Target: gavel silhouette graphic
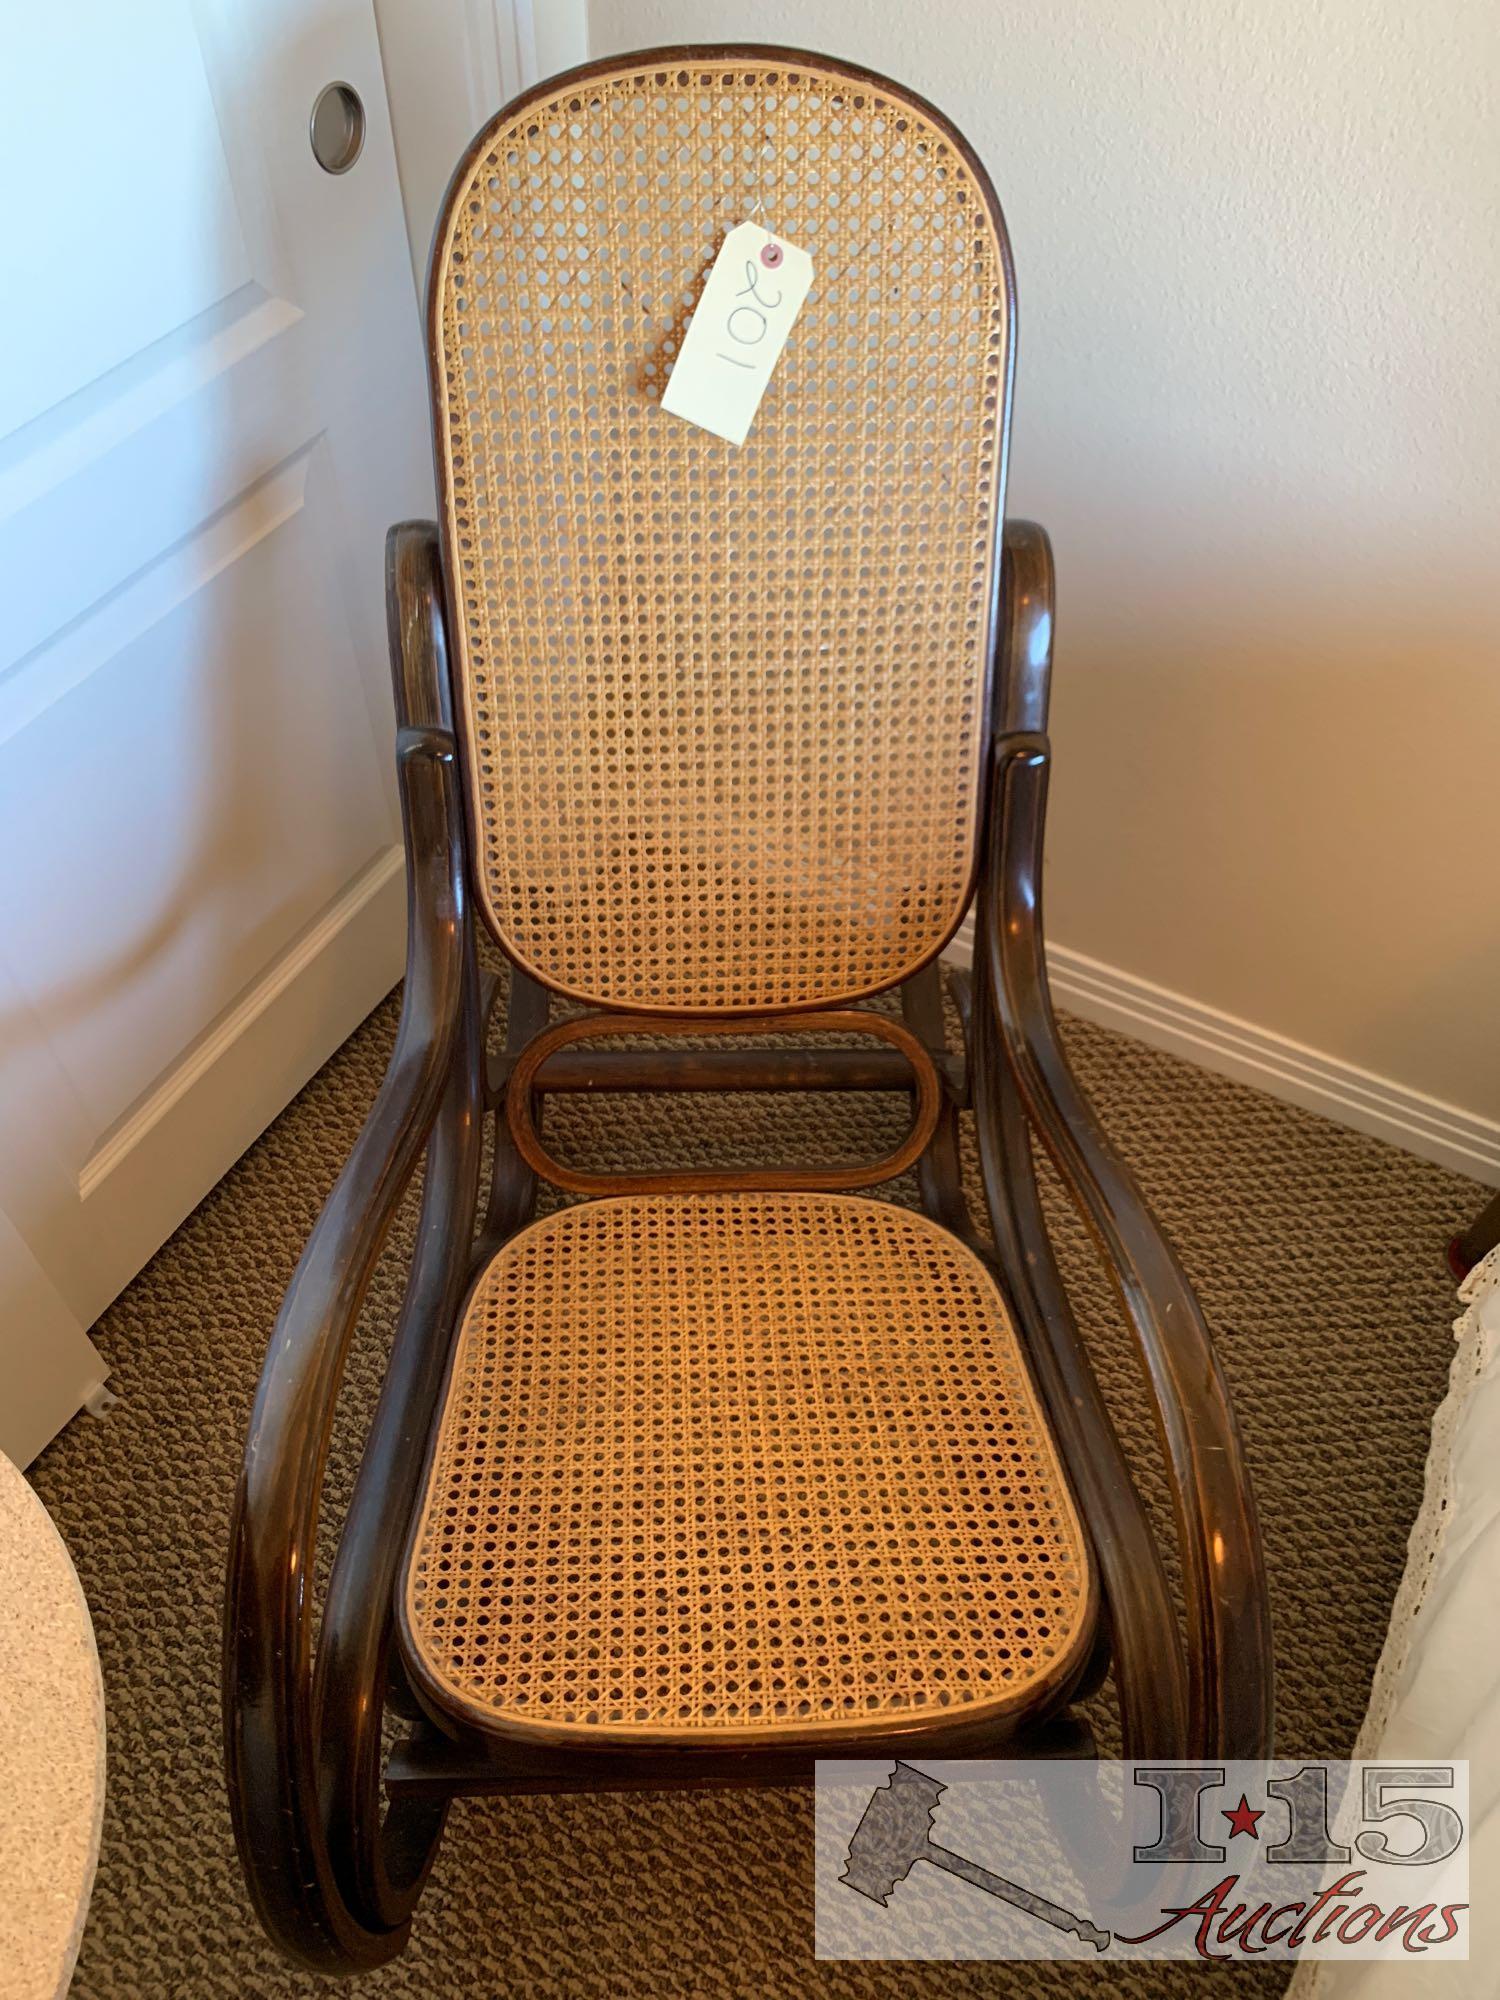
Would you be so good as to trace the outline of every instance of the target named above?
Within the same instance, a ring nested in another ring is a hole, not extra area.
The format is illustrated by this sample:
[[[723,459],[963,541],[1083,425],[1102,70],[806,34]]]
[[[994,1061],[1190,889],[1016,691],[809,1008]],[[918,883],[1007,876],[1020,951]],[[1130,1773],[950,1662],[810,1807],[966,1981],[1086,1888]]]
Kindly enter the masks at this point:
[[[874,1792],[849,1845],[842,1882],[883,1906],[917,1861],[924,1860],[1064,1932],[1072,1934],[1103,1952],[1111,1941],[1111,1934],[1081,1917],[931,1841],[930,1832],[939,1799],[948,1787],[903,1762],[897,1762],[888,1781]]]

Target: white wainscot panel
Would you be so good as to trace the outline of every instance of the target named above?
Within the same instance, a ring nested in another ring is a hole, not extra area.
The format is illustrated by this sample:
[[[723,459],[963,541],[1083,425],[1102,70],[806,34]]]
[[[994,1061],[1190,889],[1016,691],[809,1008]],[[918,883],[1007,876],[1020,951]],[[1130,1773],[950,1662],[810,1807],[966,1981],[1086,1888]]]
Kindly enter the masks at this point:
[[[0,388],[0,439],[135,355],[251,279],[251,266],[188,0],[153,0],[147,6],[121,6],[118,0],[65,0],[66,30],[60,31],[58,7],[6,9],[0,79],[0,183],[7,191],[5,224],[6,308]]]
[[[0,840],[28,863],[10,876],[7,898],[16,972],[99,1136],[123,1116],[283,948],[389,846],[393,835],[378,777],[378,753],[365,717],[341,595],[316,522],[328,487],[316,445],[61,639],[74,649],[95,640],[105,657],[0,751]]]

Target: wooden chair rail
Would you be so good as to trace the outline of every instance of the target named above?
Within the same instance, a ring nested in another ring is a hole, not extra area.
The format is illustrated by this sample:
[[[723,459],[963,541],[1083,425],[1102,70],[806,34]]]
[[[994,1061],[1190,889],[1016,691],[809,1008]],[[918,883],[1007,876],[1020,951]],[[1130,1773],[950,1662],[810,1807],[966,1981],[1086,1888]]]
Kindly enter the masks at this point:
[[[1259,1757],[1270,1754],[1274,1722],[1271,1635],[1262,1548],[1242,1447],[1226,1386],[1200,1307],[1175,1256],[1077,1083],[1062,1051],[1048,988],[1042,945],[1041,858],[1050,752],[1045,736],[1035,727],[1000,735],[994,746],[988,861],[981,897],[984,998],[1021,1103],[1093,1236],[1131,1324],[1161,1426],[1172,1481],[1189,1625],[1187,1743],[1190,1756]],[[1052,627],[1051,557],[1042,531],[1027,526],[1011,537],[1010,649],[1026,670],[1007,694],[1006,715],[1044,725]]]
[[[393,1750],[386,1774],[390,1797],[439,1799],[562,1791],[659,1790],[686,1788],[805,1784],[813,1781],[817,1758],[828,1751],[775,1749],[690,1751],[678,1753],[557,1749],[518,1742],[477,1742],[423,1725]],[[1085,1718],[1063,1712],[1040,1722],[964,1725],[873,1736],[839,1748],[841,1758],[994,1756],[1020,1759],[1049,1758],[1087,1759],[1096,1754],[1092,1729]]]
[[[976,969],[972,1055],[975,1077],[975,1121],[985,1195],[997,1259],[1028,1348],[1082,1516],[1088,1525],[1102,1588],[1125,1756],[1176,1759],[1189,1755],[1187,1676],[1181,1636],[1162,1558],[1090,1361],[1045,1229],[1033,1155],[1031,1129],[999,1042],[983,954],[986,945],[981,922]]]
[[[476,1143],[464,1126],[477,1107],[477,1042],[466,1051],[468,1102],[455,1066],[465,999],[475,988],[454,741],[435,721],[443,712],[435,543],[424,529],[395,529],[388,548],[392,577],[398,761],[409,880],[407,976],[396,1046],[381,1090],[300,1260],[277,1321],[252,1416],[233,1518],[226,1609],[223,1693],[227,1778],[234,1827],[251,1894],[265,1927],[299,1962],[328,1971],[370,1967],[399,1952],[443,1822],[428,1801],[394,1806],[382,1825],[375,1773],[392,1597],[380,1595],[381,1539],[406,1512],[426,1437],[419,1404],[436,1396],[436,1373],[411,1350],[435,1335],[426,1315],[456,1296],[453,1260],[468,1258],[454,1176]],[[424,1205],[423,1237],[388,1386],[355,1496],[319,1648],[329,1650],[315,1697],[311,1650],[317,1519],[332,1413],[359,1308],[395,1210],[440,1114],[445,1122],[431,1157],[438,1189]],[[418,1452],[393,1453],[393,1439],[403,1423]]]
[[[910,1092],[917,1079],[911,1063],[897,1048],[876,1049],[835,1049],[699,1050],[684,1054],[661,1050],[559,1050],[546,1057],[532,1077],[531,1089],[542,1094],[849,1091],[854,1092]],[[935,1053],[931,1059],[945,1093],[956,1102],[964,1102],[966,1083],[962,1058]],[[488,1085],[491,1103],[502,1102],[518,1058],[508,1052],[490,1058]],[[712,1022],[698,1022],[691,1031],[706,1034],[714,1032]],[[778,1034],[798,1024],[777,1019]]]
[[[506,1092],[506,1117],[517,1149],[534,1170],[565,1189],[578,1193],[603,1194],[653,1190],[673,1192],[712,1191],[725,1189],[846,1190],[874,1185],[902,1173],[923,1153],[936,1128],[942,1104],[942,1087],[930,1054],[917,1037],[891,1017],[852,1009],[798,1015],[796,1030],[867,1034],[889,1043],[904,1064],[906,1086],[914,1089],[915,1107],[911,1128],[897,1149],[877,1161],[832,1167],[766,1167],[624,1174],[580,1169],[555,1159],[542,1142],[535,1122],[534,1101],[541,1073],[573,1042],[615,1036],[785,1035],[790,1025],[784,1016],[726,1018],[707,1022],[628,1014],[589,1015],[559,1022],[535,1037],[513,1063]],[[649,1074],[652,1058],[647,1053],[640,1060]],[[702,1051],[693,1059],[698,1063],[714,1052]]]

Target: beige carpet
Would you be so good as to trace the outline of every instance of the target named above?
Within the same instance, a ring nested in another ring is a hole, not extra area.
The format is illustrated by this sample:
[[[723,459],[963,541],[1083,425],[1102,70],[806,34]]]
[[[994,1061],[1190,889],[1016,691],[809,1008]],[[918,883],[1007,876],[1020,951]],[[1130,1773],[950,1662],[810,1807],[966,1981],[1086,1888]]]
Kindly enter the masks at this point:
[[[286,1966],[259,1935],[240,1882],[221,1783],[218,1707],[220,1595],[229,1506],[247,1413],[281,1290],[381,1076],[396,1017],[388,1002],[356,1034],[176,1234],[96,1328],[121,1404],[104,1422],[80,1417],[35,1466],[35,1483],[70,1546],[94,1613],[109,1709],[109,1787],[100,1870],[74,1988],[77,1996],[287,1996],[326,1989]],[[1453,1305],[1442,1246],[1483,1197],[1476,1185],[1097,1028],[1071,1025],[1068,1038],[1080,1073],[1196,1280],[1231,1377],[1258,1486],[1274,1592],[1282,1749],[1338,1755],[1353,1739],[1420,1492],[1429,1417],[1445,1386]],[[629,1995],[1197,1993],[1211,1973],[1011,1966],[839,1967],[811,1960],[810,1805],[803,1792],[475,1802],[458,1806],[407,1956],[364,1983],[372,1996]],[[644,1160],[845,1152],[902,1122],[883,1101],[687,1100],[572,1104],[557,1122],[579,1155]],[[1148,1467],[1151,1435],[1111,1300],[1077,1224],[1060,1217],[1066,1262],[1129,1448]],[[331,1484],[336,1512],[375,1384],[397,1294],[399,1240],[383,1263],[353,1364]],[[1234,1972],[1239,1991],[1278,1992],[1285,1969]]]

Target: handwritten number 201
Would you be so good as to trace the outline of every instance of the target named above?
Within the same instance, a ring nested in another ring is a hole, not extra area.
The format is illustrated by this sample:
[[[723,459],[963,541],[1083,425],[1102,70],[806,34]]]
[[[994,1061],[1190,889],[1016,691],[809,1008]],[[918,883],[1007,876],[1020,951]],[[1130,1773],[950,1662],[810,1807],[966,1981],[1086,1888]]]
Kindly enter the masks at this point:
[[[744,266],[747,282],[734,296],[743,299],[748,295],[756,301],[755,305],[738,305],[729,313],[725,329],[731,339],[741,346],[756,346],[764,337],[768,327],[766,311],[775,310],[781,305],[783,295],[779,292],[774,299],[763,296],[758,288],[759,274],[753,261],[747,259]],[[754,371],[754,361],[719,352],[718,357],[735,366]],[[755,331],[746,333],[735,330],[739,319],[754,324]]]

